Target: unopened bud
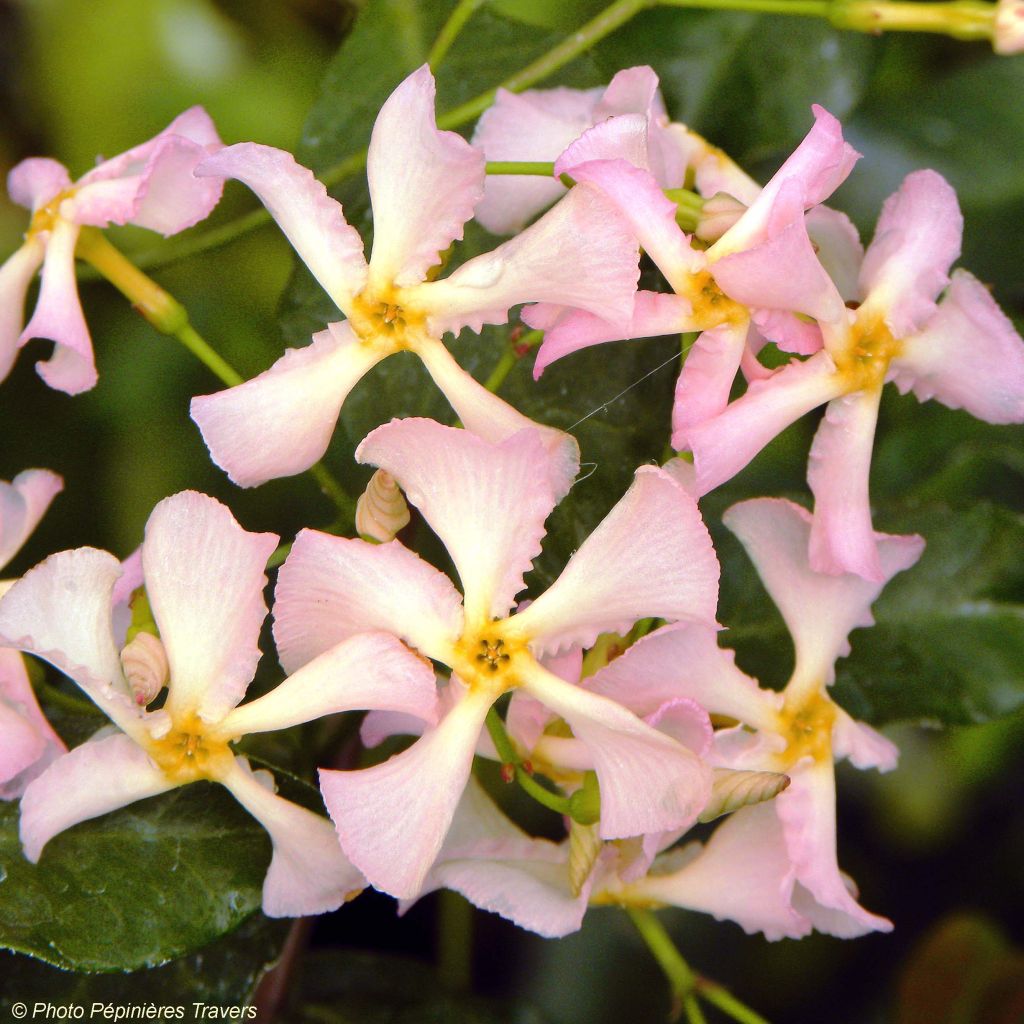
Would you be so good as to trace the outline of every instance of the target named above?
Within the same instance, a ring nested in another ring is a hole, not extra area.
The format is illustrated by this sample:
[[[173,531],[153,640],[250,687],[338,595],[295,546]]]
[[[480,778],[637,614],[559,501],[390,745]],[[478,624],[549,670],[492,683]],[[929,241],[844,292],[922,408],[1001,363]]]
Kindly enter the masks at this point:
[[[593,771],[585,772],[583,785],[571,795],[569,802],[569,813],[573,821],[585,825],[595,824],[600,818],[600,791],[597,776]]]
[[[571,821],[569,833],[569,850],[568,871],[570,888],[573,896],[578,896],[592,871],[603,846],[597,824],[583,825],[576,821]]]
[[[1024,0],[999,0],[996,9],[993,34],[993,48],[996,53],[1002,55],[1010,55],[1024,52]]]
[[[154,700],[169,678],[169,665],[165,649],[160,639],[150,633],[140,632],[122,649],[120,657],[123,670],[137,704],[141,707],[145,707]]]
[[[704,202],[702,211],[695,232],[696,236],[702,240],[711,243],[715,242],[739,220],[747,208],[740,200],[725,192],[718,192]]]
[[[395,480],[383,470],[377,470],[370,479],[366,489],[356,503],[355,524],[358,532],[363,538],[384,543],[393,539],[400,530],[410,522],[410,515],[407,503]]]
[[[764,802],[775,797],[790,785],[790,777],[781,773],[761,771],[738,771],[719,768],[714,770],[711,798],[698,819],[702,822],[709,822],[723,815],[744,807]]]

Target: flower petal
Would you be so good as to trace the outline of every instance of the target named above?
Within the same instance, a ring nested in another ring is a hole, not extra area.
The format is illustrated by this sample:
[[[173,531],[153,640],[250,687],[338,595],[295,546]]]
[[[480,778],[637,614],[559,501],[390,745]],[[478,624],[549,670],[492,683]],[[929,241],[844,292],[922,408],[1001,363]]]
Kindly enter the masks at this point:
[[[911,390],[922,401],[934,398],[952,408],[961,408],[989,423],[1014,423],[1024,421],[1024,341],[982,283],[964,270],[953,272],[951,283],[936,312],[919,332],[903,340],[901,350],[890,366],[894,380],[901,392]]]
[[[118,734],[88,741],[56,760],[28,786],[21,801],[20,836],[26,857],[33,863],[37,862],[46,843],[57,834],[76,824],[105,814],[135,802],[173,789],[177,784],[169,781],[142,748],[125,735]]]
[[[857,768],[863,770],[874,768],[883,773],[893,770],[897,767],[899,756],[899,749],[892,741],[865,723],[856,721],[841,709],[837,707],[832,736],[832,750],[836,761],[846,758]]]
[[[234,769],[221,780],[239,802],[268,830],[273,846],[273,855],[263,886],[262,912],[271,917],[302,917],[336,910],[365,887],[364,877],[345,857],[328,820],[273,793],[257,780],[245,758],[236,758]]]
[[[63,489],[63,479],[56,474],[46,469],[33,469],[20,472],[10,484],[0,481],[0,570],[12,559],[33,531],[56,495]]]
[[[12,168],[8,175],[7,182],[8,192],[12,201],[34,212],[40,208],[48,204],[71,185],[70,175],[65,167],[55,160],[48,158],[32,157],[20,162]]]
[[[738,810],[716,828],[709,841],[673,872],[655,861],[654,871],[627,889],[629,896],[650,899],[710,914],[718,920],[735,920],[749,935],[762,931],[771,942],[785,937],[798,938],[810,933],[811,925],[791,905],[794,874],[778,819],[771,804]]]
[[[275,478],[294,475],[311,467],[326,451],[337,422],[340,409],[350,390],[383,356],[360,342],[346,323],[338,323],[315,335],[309,347],[289,350],[265,372],[244,383],[215,394],[193,398],[190,413],[200,429],[214,462],[226,471],[234,483],[250,488]]]
[[[234,709],[220,722],[219,733],[236,737],[252,733],[286,728],[335,713],[372,708],[408,714],[432,724],[437,721],[437,695],[433,670],[425,660],[415,655],[391,634],[377,632],[352,636],[306,664],[265,695]]]
[[[811,570],[808,553],[812,516],[804,509],[786,500],[757,499],[733,505],[723,516],[724,524],[740,539],[794,639],[797,653],[795,676],[832,683],[835,661],[849,653],[848,634],[855,628],[873,625],[870,607],[889,579],[916,563],[925,543],[920,537],[875,534],[884,578],[874,582],[853,574],[827,575]]]
[[[593,123],[594,108],[601,94],[601,89],[579,90],[561,87],[547,90],[528,90],[520,94],[498,88],[493,105],[481,115],[472,138],[473,144],[482,149],[488,161],[554,161],[565,148]],[[476,208],[475,217],[488,231],[497,234],[511,234],[522,229],[530,219],[565,193],[565,187],[553,177],[490,175],[486,178],[483,198]]]
[[[547,304],[535,304],[524,309],[521,318],[527,325],[545,332],[544,340],[538,350],[534,367],[534,376],[537,380],[549,365],[564,356],[587,347],[612,341],[677,334],[688,329],[691,323],[691,305],[688,299],[672,294],[637,291],[632,314],[628,320],[612,322],[583,311]]]
[[[111,599],[113,588],[121,572],[120,563],[110,554],[89,547],[53,554],[18,580],[0,601],[0,645],[21,649],[41,657],[75,680],[88,696],[125,731],[135,731],[142,726],[128,687],[122,675],[118,652],[113,641]]]
[[[563,718],[590,753],[599,782],[601,803],[600,836],[606,840],[682,828],[693,823],[710,797],[711,770],[695,753],[647,724],[615,702],[568,683],[535,665],[524,675],[523,688]]]
[[[57,218],[47,241],[40,292],[33,316],[19,338],[20,346],[32,339],[41,338],[54,341],[56,345],[54,354],[49,360],[36,363],[37,372],[50,387],[76,395],[95,386],[97,376],[91,340],[79,300],[75,275],[74,254],[79,232],[78,226]]]
[[[555,652],[572,644],[589,647],[601,632],[625,633],[635,621],[646,616],[713,622],[717,603],[719,568],[709,536],[693,498],[665,471],[645,465],[637,470],[632,487],[577,550],[556,582],[533,603],[510,620],[510,626],[530,642],[536,653]]]
[[[347,223],[341,205],[327,194],[326,189],[308,169],[298,164],[288,152],[253,143],[244,143],[225,148],[202,162],[196,169],[196,177],[210,176],[238,178],[256,193],[314,276],[338,307],[349,316],[353,297],[361,291],[366,283],[367,271],[362,242],[358,232]]]
[[[717,629],[706,624],[689,622],[665,626],[642,638],[624,653],[585,681],[587,689],[616,701],[645,719],[668,701],[682,697],[694,700],[711,714],[726,716],[758,729],[775,729],[782,698],[778,693],[763,689],[736,666],[734,652],[717,646]]]
[[[859,301],[861,297],[858,278],[865,251],[857,230],[846,214],[820,204],[807,212],[805,222],[809,236],[820,260],[834,282],[845,302]]]
[[[370,265],[371,280],[378,284],[405,286],[422,281],[431,267],[440,262],[440,254],[463,235],[463,229],[483,195],[485,156],[454,132],[438,130],[434,114],[435,84],[429,66],[425,64],[406,78],[383,104],[374,126],[367,157],[367,174],[374,218],[374,237]]]
[[[24,322],[24,306],[29,285],[44,260],[45,248],[38,236],[32,236],[0,266],[0,381],[6,379],[16,358]]]
[[[704,495],[736,475],[776,436],[808,411],[830,400],[843,391],[843,384],[829,355],[822,351],[804,362],[792,362],[764,379],[751,382],[746,393],[728,406],[718,415],[694,426],[673,429],[672,445],[678,449],[688,447],[693,451],[698,493]]]
[[[722,412],[728,404],[730,392],[740,365],[750,327],[746,320],[736,324],[727,323],[701,333],[688,352],[676,384],[673,409],[673,430],[684,431]]]
[[[491,444],[499,444],[520,431],[533,430],[538,432],[548,456],[546,470],[556,500],[560,500],[568,492],[579,470],[579,446],[570,433],[532,421],[479,383],[456,362],[442,342],[424,339],[418,347],[417,351],[431,376],[450,403],[467,429]]]
[[[935,311],[935,300],[949,282],[948,270],[960,253],[963,223],[954,189],[933,170],[920,170],[907,175],[898,191],[886,200],[877,224],[874,238],[865,255],[860,274],[860,286],[865,306],[881,312],[895,337],[901,339],[920,330]]]
[[[321,790],[345,852],[373,886],[401,899],[417,896],[443,842],[469,775],[478,737],[491,703],[491,696],[479,691],[466,693],[437,726],[428,731],[407,750],[374,767],[358,771],[320,771]]]
[[[790,773],[791,785],[772,802],[782,824],[788,853],[795,869],[798,886],[794,893],[794,908],[810,919],[817,930],[844,938],[852,938],[874,931],[892,931],[892,922],[865,911],[852,896],[837,864],[836,852],[835,786],[831,759],[792,769]],[[807,894],[799,893],[801,885]]]
[[[382,630],[393,633],[432,658],[444,654],[463,631],[461,597],[447,577],[397,541],[377,545],[360,540],[330,536],[310,529],[299,532],[289,555],[278,574],[274,610],[274,637],[282,663],[289,674],[354,634]]]
[[[428,311],[434,332],[459,331],[465,325],[478,332],[485,323],[505,324],[512,305],[532,301],[550,302],[584,309],[606,319],[620,319],[629,316],[639,274],[637,246],[627,223],[600,190],[585,184],[572,188],[567,196],[533,225],[492,251],[467,261],[447,278],[415,288],[415,304]]]
[[[379,466],[397,480],[411,503],[416,506],[443,542],[455,564],[463,585],[467,621],[478,626],[507,614],[535,557],[540,554],[545,521],[555,504],[543,446],[537,431],[525,430],[494,446],[468,431],[447,427],[426,419],[394,420],[370,433],[355,451],[357,460]]]
[[[263,598],[266,563],[280,539],[272,533],[251,533],[242,529],[225,506],[211,497],[187,490],[158,503],[147,522],[142,557],[147,594],[172,671],[166,707],[174,716],[192,711],[211,723],[220,720],[243,696],[254,675],[260,655],[257,639],[267,611]]]

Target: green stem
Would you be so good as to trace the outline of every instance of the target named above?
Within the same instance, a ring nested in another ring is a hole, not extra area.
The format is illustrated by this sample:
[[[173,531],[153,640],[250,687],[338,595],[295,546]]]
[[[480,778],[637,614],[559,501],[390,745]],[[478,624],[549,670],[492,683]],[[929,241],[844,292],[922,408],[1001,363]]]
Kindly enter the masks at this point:
[[[706,1019],[700,1007],[695,995],[691,994],[683,998],[683,1007],[686,1013],[689,1024],[706,1024]]]
[[[451,890],[442,890],[439,897],[437,933],[438,949],[437,972],[445,987],[454,992],[464,992],[470,990],[472,983],[472,943],[473,915],[472,906],[459,894]]]
[[[715,1006],[741,1024],[770,1024],[767,1020],[738,1000],[722,986],[715,982],[699,977],[696,990],[703,999]]]
[[[668,980],[674,999],[682,1003],[695,992],[698,980],[696,975],[679,952],[665,928],[652,911],[628,906],[626,910],[631,920]]]
[[[156,330],[177,340],[198,359],[226,386],[232,387],[243,383],[245,379],[191,326],[186,308],[124,256],[97,228],[82,228],[75,252],[118,289]],[[309,470],[325,495],[329,497],[343,515],[354,515],[355,503],[323,465],[318,462]]]
[[[435,75],[439,66],[467,22],[473,14],[482,4],[485,0],[459,0],[437,37],[426,59]]]
[[[531,349],[539,345],[543,338],[543,331],[533,330],[523,335],[514,342],[510,341],[498,362],[484,383],[485,388],[492,393],[497,393],[507,377],[518,361]]]
[[[490,175],[528,175],[550,177],[554,176],[554,162],[502,161],[488,161],[485,165],[486,173]]]
[[[492,706],[486,717],[486,725],[499,757],[504,764],[513,765],[516,779],[522,789],[537,802],[561,815],[570,816],[570,801],[567,797],[554,793],[538,783],[524,768],[508,736],[503,723],[496,710]]]

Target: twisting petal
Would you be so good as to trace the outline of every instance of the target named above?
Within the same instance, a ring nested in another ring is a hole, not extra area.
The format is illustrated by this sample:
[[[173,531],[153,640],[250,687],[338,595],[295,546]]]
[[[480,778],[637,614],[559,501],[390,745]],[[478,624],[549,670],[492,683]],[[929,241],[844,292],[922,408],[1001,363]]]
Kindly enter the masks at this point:
[[[55,341],[55,353],[49,360],[36,363],[37,372],[49,386],[75,395],[95,386],[97,376],[91,341],[79,300],[75,275],[74,254],[79,232],[78,226],[57,218],[47,242],[39,297],[33,316],[18,340],[21,345],[36,337]]]
[[[9,172],[7,182],[8,192],[12,201],[34,212],[47,204],[72,184],[67,170],[62,164],[50,158],[32,157],[20,162]]]
[[[821,205],[809,210],[805,219],[807,230],[819,258],[846,302],[859,301],[861,297],[858,278],[864,254],[864,249],[856,228],[845,213]]]
[[[771,942],[785,937],[798,938],[810,933],[810,922],[794,910],[791,903],[794,875],[774,806],[768,804],[737,811],[718,827],[704,847],[685,848],[689,856],[681,866],[672,871],[672,860],[655,861],[654,869],[643,879],[626,888],[631,898],[646,898],[710,914],[718,920],[735,920],[749,935],[761,931]]]
[[[954,189],[933,170],[920,170],[907,175],[898,191],[886,200],[876,226],[875,236],[865,255],[860,274],[860,286],[865,306],[881,312],[895,337],[901,339],[921,329],[935,310],[936,299],[949,282],[948,270],[960,253],[963,223]]]
[[[811,447],[808,465],[808,482],[815,499],[809,546],[811,567],[816,571],[832,574],[854,573],[868,580],[883,581],[884,577],[872,525],[869,492],[869,475],[881,387],[874,387],[841,396],[829,402]]]
[[[674,427],[672,443],[675,448],[689,447],[693,451],[697,477],[697,491],[702,496],[730,479],[746,466],[767,443],[807,412],[842,393],[845,387],[830,356],[824,351],[803,362],[793,362],[762,380],[753,381],[744,395],[729,405],[717,416],[691,427]]]
[[[374,237],[369,271],[374,284],[406,286],[422,281],[429,269],[440,261],[440,255],[454,241],[462,238],[463,228],[483,194],[485,156],[454,132],[437,129],[434,112],[435,83],[428,65],[423,65],[397,87],[382,107],[373,129],[367,159],[367,175],[373,211]]]
[[[686,827],[693,823],[707,802],[711,785],[711,769],[692,751],[643,722],[616,702],[569,684],[535,664],[524,674],[523,689],[563,718],[590,753],[600,788],[600,836],[604,839],[615,839]]]
[[[565,148],[593,123],[594,108],[601,94],[601,89],[577,90],[562,87],[548,90],[530,90],[517,94],[498,88],[493,104],[481,117],[474,131],[472,143],[482,148],[488,161],[554,161]],[[565,193],[565,187],[553,177],[492,175],[486,178],[484,197],[476,209],[476,219],[489,231],[496,234],[509,234],[521,230],[534,215],[553,203]]]
[[[33,531],[54,498],[63,488],[63,478],[48,470],[40,469],[22,471],[9,483],[0,481],[0,570],[12,559]]]
[[[527,306],[520,317],[527,325],[545,332],[544,340],[538,350],[534,367],[534,378],[538,379],[548,366],[564,356],[587,347],[612,341],[676,334],[691,329],[691,301],[680,296],[646,291],[637,291],[632,314],[627,320],[611,322],[586,312],[545,303]]]
[[[320,771],[321,790],[345,852],[375,887],[404,900],[417,896],[442,845],[457,804],[468,779],[477,740],[492,699],[488,693],[469,691],[455,704],[438,726],[425,732],[409,749],[374,767],[358,771]]]
[[[378,545],[359,540],[331,536],[311,530],[300,531],[278,576],[274,609],[274,637],[285,671],[293,672],[353,634],[381,630],[397,635],[428,656],[442,658],[463,631],[461,597],[448,578],[397,541]]]
[[[416,305],[429,312],[431,325],[436,332],[458,331],[466,325],[479,332],[484,323],[504,324],[510,307],[522,302],[541,301],[582,308],[610,321],[629,316],[639,274],[637,246],[626,222],[599,189],[585,184],[576,186],[553,209],[520,234],[488,253],[475,257],[458,268],[450,277],[410,289]]]
[[[286,728],[335,713],[372,708],[408,714],[433,725],[437,717],[437,696],[433,669],[425,660],[413,654],[395,637],[386,633],[366,633],[350,637],[306,664],[267,694],[231,710],[217,729],[221,735],[236,737],[252,733]]]
[[[122,570],[119,561],[108,553],[87,547],[50,556],[15,583],[0,602],[0,645],[21,649],[39,656],[70,676],[106,714],[127,732],[138,736],[142,727],[130,691],[122,675],[119,657],[112,635],[112,589]]]
[[[676,384],[672,417],[674,430],[686,432],[692,427],[722,412],[727,406],[730,392],[741,362],[749,329],[749,322],[742,321],[734,324],[725,324],[702,332],[688,352]]]
[[[142,748],[125,735],[119,734],[88,741],[58,759],[27,787],[21,802],[20,836],[26,857],[34,863],[38,861],[44,846],[51,838],[74,825],[174,788],[176,784],[168,781]]]
[[[521,431],[495,447],[467,431],[447,427],[426,419],[393,420],[369,434],[355,451],[357,460],[381,467],[397,480],[411,503],[417,507],[448,549],[463,585],[467,622],[477,628],[508,613],[534,558],[540,554],[545,521],[556,503],[548,478],[545,452],[537,431]]]
[[[620,656],[586,680],[586,688],[620,703],[645,719],[667,702],[680,697],[693,699],[710,713],[734,718],[753,728],[774,729],[782,699],[778,693],[762,689],[736,666],[734,652],[718,647],[716,628],[702,623],[681,623],[662,627],[641,639]]]
[[[154,509],[147,523],[142,555],[147,594],[172,669],[166,708],[176,717],[192,712],[211,722],[219,721],[243,696],[254,675],[259,656],[258,635],[267,611],[263,598],[266,563],[280,539],[274,534],[248,532],[241,528],[226,507],[211,497],[187,490],[161,501]]]
[[[547,592],[510,620],[510,627],[530,642],[537,653],[554,652],[575,643],[588,648],[602,631],[625,633],[637,619],[647,616],[714,622],[718,591],[719,565],[694,499],[665,471],[648,465],[638,469],[631,488],[571,558],[564,571]]]
[[[648,119],[642,114],[634,113],[609,117],[590,128],[565,149],[555,162],[554,171],[556,176],[567,174],[579,180],[575,172],[583,165],[593,161],[624,161],[635,169],[651,172],[648,157]]]
[[[757,499],[733,505],[722,518],[726,526],[740,539],[792,635],[797,650],[797,666],[793,677],[829,683],[834,677],[834,662],[849,653],[848,634],[855,628],[873,625],[870,608],[888,580],[914,564],[924,549],[924,541],[918,536],[875,535],[884,578],[876,582],[851,574],[836,576],[814,572],[809,565],[808,551],[812,518],[806,510],[786,500]]]
[[[221,780],[243,807],[267,829],[273,845],[273,856],[264,882],[262,906],[264,913],[271,917],[300,917],[334,911],[365,888],[364,876],[344,857],[328,820],[273,793],[255,777],[245,759],[237,757],[233,770]]]
[[[456,362],[442,342],[424,338],[417,347],[417,351],[432,378],[444,394],[467,429],[492,444],[499,444],[520,431],[533,429],[539,433],[547,453],[546,470],[556,500],[560,500],[568,492],[579,470],[579,446],[570,433],[531,420],[479,383]]]
[[[290,349],[265,372],[240,385],[212,395],[194,397],[190,409],[215,462],[240,486],[253,487],[272,479],[296,474],[309,468],[326,452],[345,398],[362,376],[387,354],[361,343],[345,321],[315,335],[312,344],[302,349]]]
[[[828,760],[796,767],[790,772],[791,785],[773,801],[774,807],[782,824],[788,853],[795,870],[798,885],[794,891],[794,908],[812,921],[817,930],[844,938],[852,938],[874,931],[892,931],[892,922],[865,911],[851,894],[839,869],[836,856],[835,786],[832,762]]]
[[[253,143],[244,143],[225,148],[202,162],[196,170],[195,175],[237,178],[251,188],[267,208],[311,272],[338,307],[349,316],[352,298],[365,286],[367,272],[361,237],[345,220],[341,205],[327,194],[326,189],[308,169],[298,164],[288,152]]]
[[[1024,421],[1024,342],[1010,320],[999,308],[984,285],[966,271],[958,270],[953,273],[951,283],[936,312],[919,332],[903,339],[900,352],[891,364],[891,372],[898,388],[905,394],[910,389],[922,401],[933,398],[952,408],[961,408],[990,423],[1014,423]]]
[[[40,237],[33,235],[10,256],[0,268],[0,382],[6,378],[16,358],[24,322],[24,306],[28,288],[36,272],[43,263],[45,249]]]
[[[856,721],[841,709],[837,707],[832,736],[833,755],[837,761],[847,757],[857,769],[865,770],[873,768],[883,773],[896,769],[899,757],[899,750],[893,742],[874,729],[862,722]]]

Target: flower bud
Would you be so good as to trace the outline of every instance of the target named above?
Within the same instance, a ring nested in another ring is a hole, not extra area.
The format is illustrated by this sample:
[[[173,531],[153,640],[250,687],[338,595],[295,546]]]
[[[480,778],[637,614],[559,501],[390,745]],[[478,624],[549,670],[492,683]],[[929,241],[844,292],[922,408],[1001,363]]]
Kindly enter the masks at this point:
[[[999,0],[996,10],[993,37],[993,48],[997,54],[1010,55],[1024,52],[1024,0]]]
[[[383,470],[377,470],[371,478],[364,493],[358,499],[355,516],[355,524],[358,532],[364,539],[375,540],[382,543],[390,541],[410,520],[410,513],[404,497],[394,479]]]
[[[154,700],[169,678],[169,665],[165,649],[160,639],[150,633],[140,632],[122,649],[120,657],[123,670],[137,704],[141,707],[145,707]]]
[[[709,243],[715,242],[738,221],[747,208],[742,202],[731,195],[721,191],[716,193],[704,202],[702,212],[697,224],[695,233],[698,238]]]
[[[597,824],[583,825],[573,819],[570,823],[569,838],[569,852],[568,869],[570,888],[573,895],[578,897],[592,871],[603,846]]]

